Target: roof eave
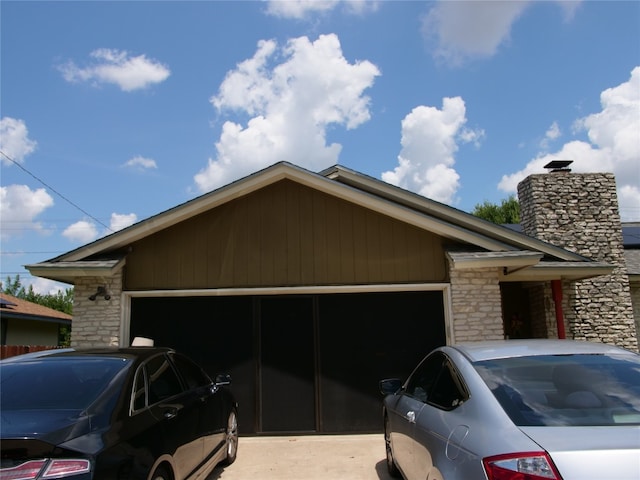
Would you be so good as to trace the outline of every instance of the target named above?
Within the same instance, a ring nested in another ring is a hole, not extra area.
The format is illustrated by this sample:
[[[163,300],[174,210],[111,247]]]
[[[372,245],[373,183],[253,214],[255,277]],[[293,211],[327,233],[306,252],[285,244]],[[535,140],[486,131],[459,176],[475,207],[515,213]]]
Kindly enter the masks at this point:
[[[574,261],[584,260],[585,258],[575,253],[485,220],[450,206],[435,201],[398,187],[367,176],[338,165],[325,170],[319,174],[338,182],[356,186],[356,188],[364,188],[375,195],[380,195],[391,200],[403,203],[431,215],[450,219],[463,229],[473,231],[477,234],[507,243],[515,244],[517,248],[542,251],[547,254],[563,260]]]
[[[32,275],[64,283],[75,284],[75,279],[85,277],[95,277],[108,278],[114,276],[117,272],[123,268],[126,263],[125,257],[120,259],[107,261],[102,260],[90,261],[43,262],[38,264],[26,265],[25,267]]]
[[[499,277],[499,281],[506,282],[515,282],[561,280],[578,281],[605,275],[610,275],[615,269],[615,265],[597,262],[583,262],[585,263],[574,262],[563,264],[556,262],[540,262],[539,264],[526,268],[512,271],[503,269],[500,273]]]
[[[290,179],[302,184],[377,212],[384,214],[447,238],[465,242],[491,250],[506,251],[514,248],[507,243],[445,221],[396,203],[391,199],[367,191],[326,177],[285,162],[281,162],[213,191],[196,198],[134,225],[53,259],[49,263],[55,264],[78,261],[108,251],[124,248],[136,241],[187,219],[283,179]],[[41,277],[33,271],[40,265],[31,265],[34,270],[30,272]],[[80,270],[79,275],[85,275],[84,271]],[[71,276],[65,271],[65,277]],[[48,268],[48,276],[52,270]]]

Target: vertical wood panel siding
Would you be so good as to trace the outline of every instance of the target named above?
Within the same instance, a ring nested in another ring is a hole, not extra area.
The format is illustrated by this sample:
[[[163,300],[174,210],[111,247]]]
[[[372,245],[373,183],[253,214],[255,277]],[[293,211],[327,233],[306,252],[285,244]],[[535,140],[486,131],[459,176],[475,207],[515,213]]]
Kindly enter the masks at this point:
[[[447,280],[444,257],[440,237],[425,231],[290,181],[285,180],[233,201],[134,243],[127,259],[125,282],[127,290],[166,289],[222,288],[413,282],[441,282]]]

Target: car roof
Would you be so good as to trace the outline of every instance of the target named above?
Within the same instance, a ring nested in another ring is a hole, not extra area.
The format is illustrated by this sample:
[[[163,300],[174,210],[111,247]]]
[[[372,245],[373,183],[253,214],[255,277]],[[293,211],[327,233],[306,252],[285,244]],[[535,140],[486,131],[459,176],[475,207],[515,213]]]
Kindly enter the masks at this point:
[[[95,348],[73,348],[55,349],[36,352],[10,357],[1,361],[0,364],[9,363],[21,363],[40,360],[47,358],[54,358],[58,359],[65,358],[88,358],[92,357],[133,358],[144,360],[156,354],[164,352],[174,352],[172,348],[162,347],[97,347]]]
[[[505,340],[472,342],[453,345],[449,347],[456,350],[465,356],[472,362],[502,358],[545,355],[597,354],[638,355],[637,353],[612,345],[589,341],[550,339],[526,339],[522,340]]]

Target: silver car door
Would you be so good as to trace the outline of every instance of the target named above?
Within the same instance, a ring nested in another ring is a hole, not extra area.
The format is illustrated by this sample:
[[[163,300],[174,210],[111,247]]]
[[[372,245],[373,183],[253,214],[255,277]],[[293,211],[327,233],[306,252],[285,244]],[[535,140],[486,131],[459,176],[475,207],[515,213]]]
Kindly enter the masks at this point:
[[[435,352],[430,355],[414,370],[405,387],[405,396],[409,398],[405,406],[407,421],[412,426],[407,434],[407,448],[406,459],[402,468],[403,472],[408,479],[424,479],[428,477],[423,472],[428,471],[431,457],[426,452],[420,440],[421,436],[420,430],[425,427],[418,425],[419,419],[430,417],[425,412],[429,407],[427,403],[429,395],[435,384],[443,365],[445,358],[441,352]]]
[[[441,363],[441,367],[435,381],[431,386],[425,406],[416,420],[413,444],[416,478],[438,479],[447,476],[447,470],[454,467],[463,453],[460,449],[469,430],[461,416],[461,408],[468,398],[467,393],[451,364],[445,357]]]

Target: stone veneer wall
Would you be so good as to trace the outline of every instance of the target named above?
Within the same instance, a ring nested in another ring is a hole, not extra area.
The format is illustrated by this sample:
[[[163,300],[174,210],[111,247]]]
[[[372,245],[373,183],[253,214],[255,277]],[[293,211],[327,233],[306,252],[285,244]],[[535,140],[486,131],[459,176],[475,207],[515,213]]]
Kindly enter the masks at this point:
[[[483,340],[496,340],[504,338],[504,328],[501,309],[501,297],[498,279],[498,273],[496,269],[471,269],[459,270],[455,269],[453,263],[449,261],[451,292],[451,302],[453,323],[453,343]]]
[[[579,174],[565,172],[556,172],[529,176],[518,185],[518,192],[523,230],[526,234],[576,253],[593,260],[616,265],[612,274],[574,282],[563,281],[563,307],[568,337],[585,340],[595,340],[617,345],[637,351],[638,345],[625,260],[614,175],[607,173]]]
[[[94,347],[119,346],[120,336],[122,273],[109,278],[85,277],[79,279],[75,285],[71,342],[71,347]],[[104,285],[111,296],[110,300],[106,300],[102,297],[97,297],[95,301],[89,300],[89,296],[95,293],[98,285]]]

